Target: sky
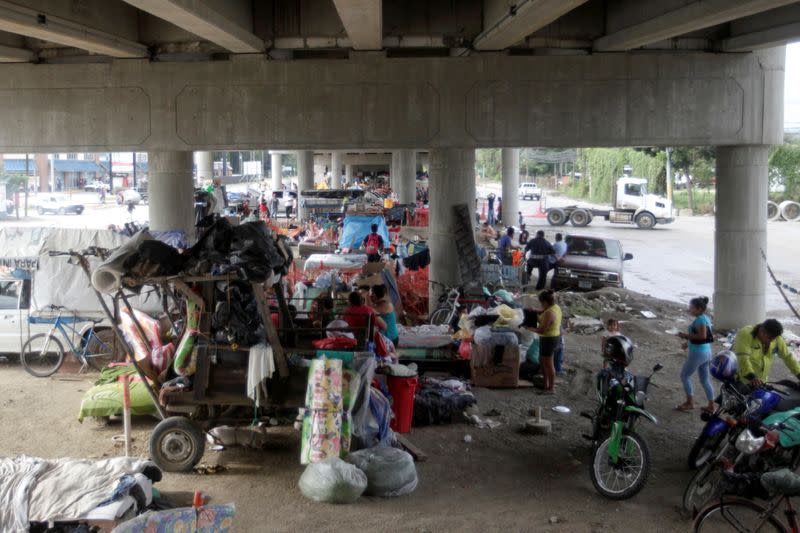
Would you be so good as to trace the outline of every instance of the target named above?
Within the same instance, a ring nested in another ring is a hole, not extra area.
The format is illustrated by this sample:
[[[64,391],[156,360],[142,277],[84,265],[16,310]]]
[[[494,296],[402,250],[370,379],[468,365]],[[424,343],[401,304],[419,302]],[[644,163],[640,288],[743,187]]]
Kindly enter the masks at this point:
[[[784,124],[785,122],[785,128],[800,129],[800,43],[795,43],[787,46],[786,52],[785,75]]]

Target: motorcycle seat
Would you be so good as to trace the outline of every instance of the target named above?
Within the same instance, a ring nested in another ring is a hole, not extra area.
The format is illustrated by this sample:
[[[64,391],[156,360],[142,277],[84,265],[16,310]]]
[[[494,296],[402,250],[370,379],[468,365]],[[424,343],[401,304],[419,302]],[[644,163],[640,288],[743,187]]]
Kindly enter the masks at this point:
[[[781,389],[775,392],[779,392],[780,400],[775,410],[777,412],[790,410],[795,408],[800,407],[800,392],[794,382],[788,383],[782,381],[775,384]]]
[[[788,469],[781,469],[776,471],[764,473],[760,479],[762,485],[771,493],[776,493],[791,497],[800,495],[800,475],[796,474]]]

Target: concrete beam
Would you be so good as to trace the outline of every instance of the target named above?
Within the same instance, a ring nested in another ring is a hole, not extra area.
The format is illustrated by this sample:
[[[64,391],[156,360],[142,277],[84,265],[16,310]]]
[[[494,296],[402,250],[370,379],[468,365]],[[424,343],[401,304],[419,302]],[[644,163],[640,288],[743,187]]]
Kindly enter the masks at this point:
[[[487,0],[485,4],[483,30],[473,41],[473,47],[478,50],[502,50],[522,41],[529,35],[553,22],[568,12],[585,3],[588,0],[522,0],[511,6],[507,0]]]
[[[800,22],[794,22],[769,29],[735,36],[722,40],[720,48],[725,52],[741,52],[784,45],[795,41],[800,40]]]
[[[0,45],[0,62],[28,62],[35,61],[37,57],[36,53],[28,49],[12,47],[10,46]]]
[[[618,31],[595,40],[593,47],[595,51],[624,51],[681,35],[779,7],[795,3],[796,0],[696,0],[691,3],[638,24],[624,28]]]
[[[264,49],[264,42],[250,30],[239,25],[221,12],[213,8],[204,0],[123,0],[128,4],[169,22],[201,38],[214,43],[229,51],[236,53],[261,53]]]
[[[121,58],[139,58],[148,56],[147,47],[139,43],[53,15],[24,7],[4,0],[0,0],[0,30],[9,32],[86,50],[98,54]]]
[[[334,0],[334,3],[354,50],[382,50],[382,39],[383,35],[382,22],[382,0]]]

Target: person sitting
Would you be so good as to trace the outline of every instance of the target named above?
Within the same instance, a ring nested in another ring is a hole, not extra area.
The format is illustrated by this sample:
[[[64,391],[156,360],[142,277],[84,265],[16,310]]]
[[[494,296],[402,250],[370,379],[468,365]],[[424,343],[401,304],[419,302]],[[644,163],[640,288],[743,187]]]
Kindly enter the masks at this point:
[[[358,330],[366,329],[370,321],[382,331],[386,331],[386,324],[384,320],[375,314],[375,310],[371,307],[365,304],[365,300],[362,294],[358,291],[352,291],[348,297],[348,305],[345,309],[343,315],[343,320],[347,323],[349,327]]]
[[[362,245],[365,250],[369,262],[379,262],[381,259],[381,254],[385,247],[384,241],[382,236],[378,234],[378,224],[371,224],[371,231],[363,240]]]
[[[316,298],[312,304],[312,311],[311,313],[312,323],[314,327],[324,327],[329,323],[335,319],[334,312],[334,302],[331,296],[328,294],[323,293]]]
[[[513,244],[514,228],[510,227],[506,229],[506,234],[501,237],[497,244],[496,253],[503,265],[512,265],[513,261],[511,251],[514,249],[518,249],[519,247]]]
[[[769,374],[774,355],[778,355],[791,372],[800,380],[800,365],[790,352],[783,337],[783,325],[775,319],[768,319],[761,323],[741,328],[736,335],[732,349],[737,356],[739,369],[737,374],[737,378],[739,382],[752,387],[759,387],[769,380]]]
[[[386,326],[383,333],[397,348],[399,339],[399,332],[397,326],[397,314],[393,304],[388,296],[385,285],[374,285],[371,290],[372,296],[372,303],[379,317],[385,322]]]

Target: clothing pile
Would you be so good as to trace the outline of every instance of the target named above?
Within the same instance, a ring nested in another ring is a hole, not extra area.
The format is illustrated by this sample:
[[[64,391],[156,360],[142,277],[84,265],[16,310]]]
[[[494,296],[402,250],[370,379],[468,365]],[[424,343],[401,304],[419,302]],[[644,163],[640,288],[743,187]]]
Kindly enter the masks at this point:
[[[452,422],[468,407],[477,403],[475,398],[466,382],[454,378],[443,380],[423,376],[419,381],[419,385],[414,400],[414,409],[413,426],[418,427],[439,424],[447,424]]]

